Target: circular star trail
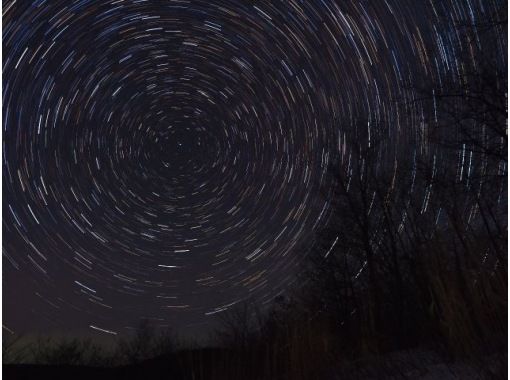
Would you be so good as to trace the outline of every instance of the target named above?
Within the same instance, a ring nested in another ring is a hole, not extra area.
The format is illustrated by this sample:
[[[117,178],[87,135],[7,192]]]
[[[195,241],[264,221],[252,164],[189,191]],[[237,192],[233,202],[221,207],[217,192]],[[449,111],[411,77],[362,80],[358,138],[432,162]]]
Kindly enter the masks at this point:
[[[26,312],[32,311],[50,326],[90,328],[118,334],[141,318],[152,318],[162,325],[202,323],[246,298],[260,305],[268,304],[291,284],[313,242],[316,230],[325,223],[330,205],[320,191],[328,185],[327,169],[332,155],[349,149],[344,138],[356,119],[365,118],[367,144],[378,134],[378,122],[386,121],[387,146],[380,161],[394,162],[394,147],[399,144],[417,144],[416,110],[401,109],[393,100],[402,96],[417,77],[435,80],[458,68],[454,53],[460,44],[451,28],[451,18],[470,18],[482,5],[477,1],[405,3],[401,1],[354,2],[314,1],[251,2],[231,1],[4,1],[3,117],[4,261],[7,281],[27,298]],[[16,325],[16,313],[5,323]]]

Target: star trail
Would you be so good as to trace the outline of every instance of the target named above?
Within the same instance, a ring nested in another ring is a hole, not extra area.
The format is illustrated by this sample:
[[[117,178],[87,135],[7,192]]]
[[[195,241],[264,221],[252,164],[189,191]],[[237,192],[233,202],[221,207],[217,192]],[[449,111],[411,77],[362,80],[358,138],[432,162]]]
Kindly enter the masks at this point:
[[[314,243],[315,233],[327,222],[330,206],[327,194],[332,183],[327,174],[333,156],[340,155],[345,166],[352,159],[346,136],[360,118],[365,119],[365,145],[384,137],[379,164],[397,168],[396,147],[409,147],[408,162],[417,151],[425,149],[420,133],[425,127],[417,103],[404,106],[394,100],[413,98],[413,86],[427,80],[436,84],[464,69],[464,63],[458,60],[458,49],[478,50],[477,41],[464,42],[454,28],[457,21],[475,22],[477,13],[490,13],[497,2],[472,0],[458,1],[255,1],[91,1],[16,1],[3,2],[3,205],[5,300],[10,305],[3,322],[9,329],[82,329],[104,334],[122,334],[142,317],[154,320],[160,326],[207,324],[215,315],[245,300],[264,306],[292,285]],[[462,176],[469,176],[473,162],[462,155]]]

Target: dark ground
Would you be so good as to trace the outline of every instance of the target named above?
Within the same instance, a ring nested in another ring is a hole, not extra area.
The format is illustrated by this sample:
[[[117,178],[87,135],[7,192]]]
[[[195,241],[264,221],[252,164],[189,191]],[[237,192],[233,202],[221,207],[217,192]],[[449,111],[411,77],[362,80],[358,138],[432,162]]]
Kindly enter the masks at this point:
[[[166,379],[170,380],[199,379],[232,379],[249,380],[253,379],[270,380],[286,380],[292,378],[287,376],[268,375],[257,375],[256,369],[242,375],[234,370],[214,374],[218,362],[226,363],[230,360],[237,365],[236,356],[228,350],[218,349],[203,349],[199,350],[184,350],[170,356],[147,360],[138,364],[109,368],[100,368],[85,366],[64,366],[13,364],[3,366],[3,375],[5,380],[44,379],[70,379],[74,380],[89,379]],[[395,352],[379,357],[357,361],[338,369],[327,368],[312,375],[311,380],[350,380],[409,379],[432,380],[452,380],[457,379],[466,380],[507,379],[506,357],[494,356],[476,363],[456,362],[447,362],[431,351],[421,350]]]

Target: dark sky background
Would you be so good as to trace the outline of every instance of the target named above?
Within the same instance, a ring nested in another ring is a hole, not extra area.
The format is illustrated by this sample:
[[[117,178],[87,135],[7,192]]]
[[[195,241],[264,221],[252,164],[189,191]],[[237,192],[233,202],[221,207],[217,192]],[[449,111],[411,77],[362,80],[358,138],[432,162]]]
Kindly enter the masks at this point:
[[[501,1],[458,0],[444,1],[237,1],[18,1],[3,2],[3,324],[10,331],[32,333],[39,331],[123,335],[142,318],[149,318],[155,325],[207,331],[217,314],[246,299],[263,307],[290,288],[302,269],[319,230],[328,221],[330,181],[327,172],[332,158],[349,151],[345,137],[357,120],[365,119],[367,145],[385,122],[386,148],[380,163],[395,161],[395,146],[412,151],[419,147],[419,110],[402,108],[394,100],[409,96],[409,88],[426,81],[436,83],[454,74],[463,63],[457,60],[462,44],[454,22],[476,22],[481,15],[492,12]]]

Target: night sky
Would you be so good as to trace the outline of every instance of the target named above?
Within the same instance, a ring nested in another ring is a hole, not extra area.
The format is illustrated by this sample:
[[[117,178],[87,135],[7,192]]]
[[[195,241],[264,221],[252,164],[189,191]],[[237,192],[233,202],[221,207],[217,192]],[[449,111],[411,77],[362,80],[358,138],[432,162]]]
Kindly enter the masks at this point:
[[[385,123],[382,163],[395,163],[396,147],[405,147],[411,156],[421,146],[419,110],[404,109],[395,99],[410,98],[412,87],[425,81],[437,83],[462,69],[458,50],[465,46],[454,26],[457,21],[475,23],[478,16],[493,12],[499,1],[476,0],[278,1],[97,1],[93,0],[25,1],[3,2],[3,326],[15,332],[64,331],[123,335],[143,317],[162,327],[194,328],[211,326],[217,314],[246,299],[262,307],[293,286],[330,211],[328,170],[332,157],[348,153],[346,134],[363,118],[366,144],[380,134],[379,124]]]

